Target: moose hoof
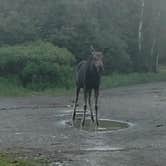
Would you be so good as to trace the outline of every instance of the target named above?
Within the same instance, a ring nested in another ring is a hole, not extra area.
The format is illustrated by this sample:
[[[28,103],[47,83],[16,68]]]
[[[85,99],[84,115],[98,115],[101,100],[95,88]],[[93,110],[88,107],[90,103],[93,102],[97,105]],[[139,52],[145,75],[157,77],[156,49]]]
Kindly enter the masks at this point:
[[[82,120],[82,121],[81,125],[84,126],[85,124],[85,120]]]
[[[95,118],[91,117],[92,122],[94,123],[94,119]]]
[[[75,118],[75,114],[74,113],[72,119],[74,122]]]
[[[99,126],[99,122],[97,120],[96,122],[97,128]]]

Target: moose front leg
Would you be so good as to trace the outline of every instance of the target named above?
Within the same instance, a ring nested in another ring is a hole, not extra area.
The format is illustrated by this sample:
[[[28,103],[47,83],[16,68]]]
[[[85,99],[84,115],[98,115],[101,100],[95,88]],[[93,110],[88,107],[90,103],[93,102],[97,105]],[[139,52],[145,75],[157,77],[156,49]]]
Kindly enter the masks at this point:
[[[86,113],[87,107],[87,91],[88,90],[84,89],[84,103],[85,101],[84,106],[84,114],[82,122],[82,126],[84,126],[85,122]]]
[[[73,119],[74,122],[76,114],[76,109],[78,104],[78,100],[80,91],[80,88],[77,87],[76,92],[76,97],[74,106]]]
[[[97,126],[99,126],[98,117],[98,99],[99,93],[99,89],[95,89],[95,106],[96,118],[96,122]]]
[[[91,96],[92,90],[89,90],[89,94],[88,99],[89,105],[91,116],[91,120],[94,122],[93,112],[91,104]]]

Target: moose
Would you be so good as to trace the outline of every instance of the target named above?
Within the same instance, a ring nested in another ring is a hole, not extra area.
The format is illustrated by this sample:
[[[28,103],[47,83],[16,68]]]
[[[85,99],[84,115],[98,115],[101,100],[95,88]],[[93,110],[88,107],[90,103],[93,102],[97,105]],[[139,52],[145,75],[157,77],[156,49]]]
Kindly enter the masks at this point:
[[[99,125],[98,118],[98,104],[99,88],[100,84],[101,74],[104,69],[103,60],[103,53],[95,50],[92,45],[91,47],[91,54],[87,60],[86,61],[84,60],[79,63],[76,68],[76,97],[74,106],[73,119],[74,122],[76,114],[76,109],[78,105],[78,101],[80,90],[83,89],[84,97],[84,113],[82,121],[82,126],[84,126],[87,107],[87,103],[88,101],[90,111],[91,113],[91,119],[94,123],[94,119],[93,112],[91,104],[91,98],[92,90],[94,90],[95,107],[96,117],[96,122],[97,126]]]

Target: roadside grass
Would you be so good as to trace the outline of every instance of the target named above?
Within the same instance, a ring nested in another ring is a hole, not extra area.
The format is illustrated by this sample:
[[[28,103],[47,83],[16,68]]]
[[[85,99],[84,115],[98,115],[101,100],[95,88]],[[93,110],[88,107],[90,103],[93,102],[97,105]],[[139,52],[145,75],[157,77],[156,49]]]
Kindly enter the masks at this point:
[[[111,88],[123,86],[128,86],[138,84],[147,83],[163,81],[166,81],[166,70],[163,70],[158,73],[135,73],[123,74],[115,73],[109,76],[104,76],[102,82],[102,88],[106,89],[107,88]]]
[[[0,77],[0,96],[8,97],[9,96],[13,96],[17,97],[18,96],[33,96],[50,95],[58,96],[63,95],[70,95],[72,93],[73,89],[74,88],[67,88],[69,89],[63,88],[48,88],[44,90],[36,90],[36,91],[32,89],[26,88],[24,88],[16,78],[6,78]]]
[[[31,90],[23,88],[17,80],[18,79],[12,78],[6,78],[0,77],[0,96],[22,96],[29,95],[33,92]]]
[[[23,160],[18,160],[11,156],[4,154],[0,154],[0,166],[42,166],[43,164],[43,166],[46,164],[38,161]]]
[[[67,88],[47,88],[43,90],[40,90],[36,91],[32,89],[24,88],[23,87],[19,81],[15,78],[6,78],[0,77],[0,96],[6,97],[9,96],[16,96],[14,97],[21,96],[39,96],[44,95],[57,96],[68,95],[68,96],[73,94],[75,90],[74,89],[74,82],[72,87],[65,89]],[[117,87],[124,86],[128,86],[138,84],[163,81],[166,81],[166,68],[162,68],[159,73],[132,73],[126,74],[114,73],[108,76],[103,76],[102,79],[102,86],[101,84],[102,89],[112,88]]]

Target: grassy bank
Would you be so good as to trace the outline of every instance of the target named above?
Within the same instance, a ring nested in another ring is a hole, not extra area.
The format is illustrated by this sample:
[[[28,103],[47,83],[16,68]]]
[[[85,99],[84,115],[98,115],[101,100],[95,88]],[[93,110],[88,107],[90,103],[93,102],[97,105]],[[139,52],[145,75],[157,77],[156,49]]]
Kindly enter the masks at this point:
[[[137,73],[123,74],[119,74],[115,73],[109,76],[107,76],[103,77],[102,86],[104,88],[110,88],[122,86],[128,86],[138,84],[154,82],[161,81],[166,81],[166,71],[161,71],[158,73]]]
[[[24,88],[17,79],[13,78],[6,78],[0,77],[0,96],[32,96],[37,95],[35,96],[44,95],[58,95],[56,96],[67,94],[71,94],[71,93],[73,90],[73,88],[68,89],[64,88],[50,88],[50,89],[48,88],[44,90],[39,90],[37,91],[32,89]]]
[[[109,76],[104,76],[102,80],[102,88],[106,89],[107,88],[112,88],[122,86],[128,86],[137,84],[154,82],[161,81],[166,81],[166,70],[162,70],[162,71],[156,74],[154,73],[137,73],[123,74],[119,74],[115,73]],[[0,96],[23,96],[42,95],[53,95],[57,96],[62,95],[69,95],[73,93],[74,89],[74,85],[68,89],[62,88],[58,88],[50,89],[48,88],[44,90],[40,91],[35,91],[31,89],[25,88],[22,87],[22,86],[17,79],[11,78],[4,78],[0,77]]]
[[[22,160],[18,160],[11,156],[3,154],[0,154],[0,166],[40,166],[45,165],[44,163],[37,161]]]

